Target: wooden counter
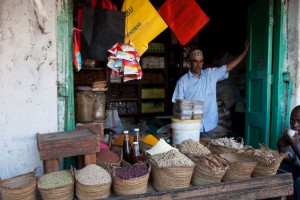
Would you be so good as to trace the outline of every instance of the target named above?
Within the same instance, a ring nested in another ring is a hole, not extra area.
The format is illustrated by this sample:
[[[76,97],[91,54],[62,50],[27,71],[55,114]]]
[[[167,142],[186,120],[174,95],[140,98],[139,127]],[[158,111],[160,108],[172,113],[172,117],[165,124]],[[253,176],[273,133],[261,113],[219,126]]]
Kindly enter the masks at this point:
[[[194,199],[204,199],[206,200],[211,199],[234,200],[257,199],[268,199],[272,198],[281,199],[285,199],[285,197],[293,194],[293,183],[292,174],[283,171],[279,171],[276,175],[233,181],[223,182],[215,184],[211,184],[203,186],[191,186],[188,188],[175,190],[171,190],[167,192],[156,192],[150,183],[148,187],[148,191],[147,194],[126,196],[114,197],[112,193],[110,199],[133,199],[150,200],[157,199],[162,200],[166,200],[173,199],[171,200]]]

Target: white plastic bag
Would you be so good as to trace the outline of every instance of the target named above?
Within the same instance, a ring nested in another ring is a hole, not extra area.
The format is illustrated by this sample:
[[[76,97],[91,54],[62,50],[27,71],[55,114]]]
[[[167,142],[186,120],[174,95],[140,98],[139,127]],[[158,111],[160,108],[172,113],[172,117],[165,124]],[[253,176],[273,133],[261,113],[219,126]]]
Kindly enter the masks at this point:
[[[117,133],[121,133],[123,130],[123,126],[119,117],[118,112],[117,110],[108,110],[106,111],[105,128],[109,128],[113,130]]]

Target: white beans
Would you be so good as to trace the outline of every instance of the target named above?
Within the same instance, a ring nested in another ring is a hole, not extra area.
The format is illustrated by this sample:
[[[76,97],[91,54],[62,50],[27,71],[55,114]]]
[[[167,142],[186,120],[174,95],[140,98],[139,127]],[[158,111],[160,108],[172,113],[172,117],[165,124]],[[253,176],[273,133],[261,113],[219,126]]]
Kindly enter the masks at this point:
[[[84,185],[97,185],[101,184],[110,183],[112,179],[111,180],[111,176],[106,170],[99,166],[94,164],[90,164],[92,165],[89,165],[80,170],[77,170],[75,174],[75,177],[77,181]]]

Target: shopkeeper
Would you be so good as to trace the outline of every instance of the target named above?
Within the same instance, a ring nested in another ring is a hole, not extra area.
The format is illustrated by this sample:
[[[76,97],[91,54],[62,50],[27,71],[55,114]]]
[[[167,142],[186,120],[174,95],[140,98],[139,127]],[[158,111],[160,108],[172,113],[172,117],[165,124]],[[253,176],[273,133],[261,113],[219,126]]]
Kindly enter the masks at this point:
[[[230,62],[220,67],[212,67],[204,69],[203,70],[204,60],[203,54],[201,50],[195,50],[190,53],[188,60],[190,63],[190,70],[180,78],[177,82],[172,98],[172,102],[175,103],[176,99],[184,100],[201,101],[205,101],[204,108],[204,116],[202,120],[201,133],[200,137],[209,137],[211,138],[216,137],[213,130],[217,127],[218,121],[218,110],[216,98],[216,86],[217,82],[228,78],[229,72],[237,66],[244,58],[247,55],[249,47],[249,42],[246,42],[245,47],[242,53]]]

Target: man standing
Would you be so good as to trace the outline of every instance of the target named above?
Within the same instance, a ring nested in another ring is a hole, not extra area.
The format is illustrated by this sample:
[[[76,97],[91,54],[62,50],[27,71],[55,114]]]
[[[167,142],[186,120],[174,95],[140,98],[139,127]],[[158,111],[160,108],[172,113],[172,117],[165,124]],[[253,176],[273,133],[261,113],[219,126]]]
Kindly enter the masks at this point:
[[[216,86],[217,82],[228,78],[229,74],[228,72],[235,68],[244,58],[247,54],[249,49],[249,44],[247,41],[244,51],[232,61],[220,67],[207,68],[203,70],[204,59],[203,54],[201,50],[195,50],[191,52],[189,57],[189,61],[191,65],[190,70],[180,78],[177,82],[172,98],[172,102],[175,103],[176,99],[184,100],[201,101],[205,101],[204,110],[204,116],[202,120],[201,133],[202,131],[201,137],[212,137],[213,129],[217,127],[218,121],[218,110],[216,96]]]

